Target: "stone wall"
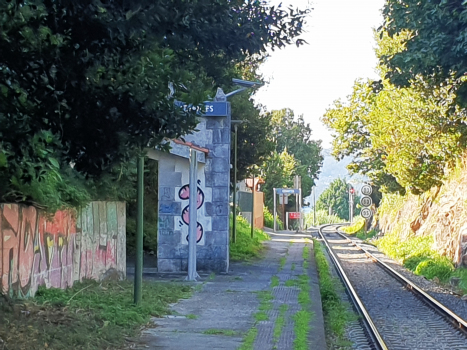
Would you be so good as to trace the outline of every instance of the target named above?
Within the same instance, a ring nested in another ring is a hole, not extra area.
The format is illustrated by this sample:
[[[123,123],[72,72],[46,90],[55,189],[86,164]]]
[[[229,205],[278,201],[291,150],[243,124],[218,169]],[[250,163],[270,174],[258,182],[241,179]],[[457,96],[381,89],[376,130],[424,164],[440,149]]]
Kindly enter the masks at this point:
[[[203,270],[221,272],[228,272],[229,262],[229,195],[230,173],[230,117],[206,117],[200,119],[196,132],[186,136],[184,144],[171,143],[172,149],[170,154],[156,150],[148,150],[148,157],[159,161],[159,170],[158,247],[157,252],[159,272],[174,272],[187,270],[188,247],[187,241],[189,220],[188,210],[189,200],[189,156],[190,145],[195,145],[199,149],[204,149],[208,153],[198,152],[197,158],[199,162],[198,170],[197,253],[197,270]]]
[[[76,212],[68,211],[57,211],[52,218],[33,207],[15,204],[0,204],[0,283],[3,293],[20,297],[33,296],[41,284],[49,287],[66,288],[83,279],[100,279],[109,274],[122,278],[126,275],[126,231],[125,202],[92,202],[85,208]]]

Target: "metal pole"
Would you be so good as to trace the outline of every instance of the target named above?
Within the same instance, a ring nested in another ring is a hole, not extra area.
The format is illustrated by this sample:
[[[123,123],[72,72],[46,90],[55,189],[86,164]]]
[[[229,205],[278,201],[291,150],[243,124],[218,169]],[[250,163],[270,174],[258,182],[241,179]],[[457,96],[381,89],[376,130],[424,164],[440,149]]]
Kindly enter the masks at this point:
[[[301,185],[300,183],[299,196],[299,207],[298,205],[299,211],[298,209],[299,215],[299,225],[300,231],[303,231],[303,220],[301,211],[302,201],[302,194]]]
[[[134,302],[137,306],[141,303],[142,297],[142,283],[143,261],[143,223],[144,179],[144,156],[139,156],[137,162],[137,215],[136,250],[135,272],[134,287]]]
[[[274,200],[273,199],[274,205],[273,215],[274,221],[273,228],[273,232],[276,232],[276,188],[273,188],[273,192]]]
[[[253,177],[252,194],[252,203],[251,220],[251,238],[253,238],[254,230],[254,225],[255,221],[254,216],[254,201],[255,189],[255,185],[254,180],[255,182],[255,177],[253,173]]]
[[[237,124],[234,124],[234,131],[235,129],[234,138],[234,176],[233,203],[233,213],[232,232],[232,242],[236,244],[236,199],[237,171],[237,132],[238,128]]]
[[[285,223],[285,198],[287,198],[287,196],[286,195],[282,193],[282,222]],[[290,228],[286,225],[284,228],[284,230],[288,230]]]
[[[199,277],[196,270],[196,261],[197,227],[197,156],[195,150],[191,149],[190,152],[190,163],[189,186],[189,229],[188,252],[188,275],[186,280],[191,281],[196,281],[196,278]]]
[[[317,225],[316,224],[316,199],[315,195],[316,187],[317,186],[313,187],[313,203],[314,201],[313,208],[313,226]]]

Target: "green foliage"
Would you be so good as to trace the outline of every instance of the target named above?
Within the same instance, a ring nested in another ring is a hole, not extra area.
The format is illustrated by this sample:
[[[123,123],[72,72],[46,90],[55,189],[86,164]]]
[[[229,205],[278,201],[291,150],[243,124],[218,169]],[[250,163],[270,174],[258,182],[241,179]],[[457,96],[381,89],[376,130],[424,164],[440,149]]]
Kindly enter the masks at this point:
[[[387,31],[390,36],[395,36],[406,31],[413,33],[407,41],[405,50],[382,56],[381,61],[390,68],[388,76],[395,85],[409,85],[410,81],[420,75],[427,76],[438,74],[445,78],[453,72],[458,76],[464,75],[466,68],[465,50],[467,46],[467,40],[465,36],[465,31],[467,27],[467,20],[465,16],[466,4],[462,1],[429,1],[421,2],[413,0],[398,1],[392,0],[386,2],[383,11],[385,22],[382,30]]]
[[[357,238],[364,240],[369,240],[376,236],[378,233],[378,231],[373,229],[369,231],[368,232],[364,230],[361,230],[356,233]]]
[[[237,216],[236,233],[236,242],[229,245],[230,258],[233,260],[247,260],[259,257],[263,248],[262,242],[270,239],[268,235],[261,230],[255,228],[253,233],[253,237],[251,237],[251,227],[249,223],[241,216]],[[232,231],[232,217],[231,216],[230,225]]]
[[[316,221],[314,226],[317,226],[325,224],[336,223],[341,223],[346,221],[335,215],[329,215],[327,210],[317,210],[316,213]],[[308,228],[313,226],[313,212],[310,212],[305,214],[305,224]]]
[[[452,167],[465,148],[466,137],[465,114],[456,104],[456,98],[465,78],[457,78],[452,74],[444,76],[432,76],[428,77],[417,75],[405,87],[397,87],[384,77],[392,68],[380,64],[381,81],[357,81],[347,103],[336,101],[333,107],[326,112],[323,121],[337,133],[334,143],[334,155],[339,158],[351,154],[356,158],[349,168],[353,173],[366,174],[382,192],[397,192],[404,194],[406,190],[419,194],[441,184],[445,176],[446,167]],[[378,39],[377,56],[394,55],[398,52],[404,52],[412,37],[410,32],[404,31],[392,37],[382,30]]]
[[[331,275],[329,265],[325,255],[322,244],[316,240],[313,240],[314,244],[314,251],[319,277],[319,286],[322,300],[322,304],[326,328],[330,330],[337,339],[338,342],[343,342],[345,335],[346,324],[356,318],[349,310],[349,306],[342,302],[339,296],[338,291],[339,280]]]
[[[274,219],[273,215],[265,205],[263,208],[264,222],[264,226],[269,228],[273,228],[274,224]],[[277,216],[276,217],[276,221],[277,229],[279,230],[283,230],[283,223],[281,219]]]
[[[274,151],[274,143],[269,139],[272,129],[271,121],[268,114],[262,112],[261,106],[255,105],[250,95],[242,93],[231,98],[232,108],[232,120],[241,120],[245,122],[232,127],[233,132],[237,127],[237,179],[249,178],[253,175],[258,175],[257,173],[251,174],[252,167],[256,164],[260,164]],[[231,140],[231,159],[234,159],[234,151],[235,153],[234,141],[235,133],[233,133]],[[233,171],[231,171],[231,181],[233,181]],[[253,79],[258,80],[255,76]],[[232,89],[236,88],[232,85]]]
[[[159,162],[147,159],[146,162],[144,178],[144,184],[143,225],[143,233],[144,237],[143,244],[144,251],[150,251],[157,252],[157,246],[158,214],[157,210],[158,206],[158,163]],[[134,196],[126,199],[127,203],[127,224],[126,228],[127,244],[127,251],[132,252],[136,246],[136,225],[137,205],[136,196]],[[133,189],[136,189],[136,185],[133,181]]]
[[[75,205],[88,199],[86,192],[79,184],[67,183],[66,174],[78,172],[96,185],[108,183],[115,168],[131,159],[132,151],[158,145],[165,150],[167,144],[160,144],[164,139],[179,137],[193,130],[197,123],[196,110],[176,107],[175,99],[199,106],[215,88],[229,79],[233,69],[248,58],[255,63],[267,55],[267,48],[281,47],[294,43],[299,46],[304,42],[296,38],[302,33],[304,18],[308,10],[286,9],[251,0],[241,2],[224,0],[213,3],[208,0],[179,2],[142,0],[117,2],[56,0],[14,0],[0,3],[0,53],[0,185],[0,197],[5,201],[34,201],[52,208],[63,204]],[[46,131],[56,142],[49,144],[50,151],[47,158],[36,151],[33,140]],[[47,187],[42,194],[33,191],[38,187]],[[98,178],[104,174],[110,175],[102,181]]]
[[[18,318],[16,314],[3,311],[0,316],[0,323],[7,322],[11,325],[5,328],[0,327],[0,335],[7,343],[8,349],[33,348],[45,348],[53,350],[70,349],[83,349],[94,350],[108,348],[117,349],[124,345],[125,338],[136,336],[142,327],[147,324],[151,316],[159,317],[169,313],[169,304],[189,296],[191,292],[191,287],[182,284],[164,283],[143,283],[143,297],[140,306],[135,306],[133,302],[133,282],[107,282],[85,281],[65,290],[53,288],[40,287],[34,299],[28,301],[23,306],[29,317]],[[13,337],[17,337],[20,341],[7,342]],[[27,337],[20,336],[26,332],[30,335]]]
[[[21,140],[25,143],[20,146],[20,153],[16,154],[11,144],[7,138],[0,141],[0,150],[3,162],[0,166],[0,200],[7,201],[24,202],[28,204],[33,204],[52,212],[64,207],[75,207],[84,206],[90,199],[88,192],[83,188],[84,178],[72,168],[64,164],[60,152],[56,149],[61,147],[61,143],[57,136],[48,131],[41,130],[31,136],[26,136],[26,140]],[[0,126],[2,117],[0,112]]]
[[[267,116],[271,119],[272,130],[269,135],[269,139],[273,142],[275,148],[273,152],[266,158],[261,166],[261,173],[266,183],[262,187],[264,193],[266,206],[270,208],[273,206],[273,188],[293,187],[293,177],[297,175],[301,176],[302,182],[302,194],[309,194],[316,178],[317,179],[323,159],[321,153],[322,149],[321,145],[321,141],[315,141],[311,139],[312,131],[309,125],[304,123],[303,116],[296,117],[291,109],[282,109],[284,110],[274,111]],[[289,196],[289,206],[293,207],[295,200]]]
[[[459,286],[464,293],[467,293],[467,268],[458,268],[460,269],[456,269],[452,275],[452,277],[455,277],[460,279]]]
[[[328,188],[321,194],[316,203],[316,209],[319,211],[329,211],[329,208],[331,208],[331,212],[343,220],[348,220],[350,216],[349,211],[349,185],[345,179],[338,178],[332,181]],[[354,202],[354,211],[356,208],[356,206],[359,200],[360,199],[355,195]]]
[[[430,279],[436,277],[445,282],[452,276],[454,269],[452,262],[446,257],[441,255],[431,248],[434,241],[432,236],[412,236],[405,240],[401,240],[398,231],[386,234],[375,242],[378,248],[390,257],[400,261],[409,269],[413,271],[417,274],[422,275]]]
[[[365,224],[366,222],[364,218],[360,216],[356,216],[352,225],[343,227],[341,227],[341,230],[346,233],[351,235],[360,233],[365,230]]]

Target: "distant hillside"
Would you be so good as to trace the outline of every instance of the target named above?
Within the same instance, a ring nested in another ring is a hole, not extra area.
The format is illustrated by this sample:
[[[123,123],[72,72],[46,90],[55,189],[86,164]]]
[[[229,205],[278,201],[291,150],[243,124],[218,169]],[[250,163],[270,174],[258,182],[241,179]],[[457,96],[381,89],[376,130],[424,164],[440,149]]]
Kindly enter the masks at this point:
[[[361,183],[364,182],[364,178],[358,175],[350,176],[346,167],[350,163],[352,159],[351,157],[345,157],[342,161],[337,161],[331,154],[332,149],[324,149],[322,152],[324,158],[323,165],[318,181],[316,183],[316,200],[318,199],[320,194],[329,186],[332,181],[338,178],[344,178],[352,183],[358,190],[361,186]],[[305,201],[307,201],[312,205],[312,195],[305,197]]]

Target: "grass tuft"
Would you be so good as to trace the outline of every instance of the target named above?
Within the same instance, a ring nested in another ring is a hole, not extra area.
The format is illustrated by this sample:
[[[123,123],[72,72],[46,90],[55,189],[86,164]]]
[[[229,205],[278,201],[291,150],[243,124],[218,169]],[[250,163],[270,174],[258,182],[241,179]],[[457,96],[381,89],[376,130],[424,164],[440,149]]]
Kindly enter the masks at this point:
[[[279,309],[279,314],[276,320],[273,332],[273,340],[275,345],[279,340],[280,336],[281,336],[283,327],[285,323],[285,315],[287,311],[288,307],[288,305],[286,304],[282,304]]]
[[[204,331],[203,334],[214,335],[235,336],[237,336],[239,333],[237,331],[225,329],[208,329]]]
[[[256,327],[252,327],[248,332],[242,344],[238,350],[253,350],[253,345],[257,335],[258,331]]]
[[[273,288],[279,286],[280,282],[278,277],[276,276],[272,276],[271,281],[271,287]]]
[[[316,239],[315,241],[314,250],[317,267],[319,275],[319,285],[321,294],[324,318],[326,328],[330,334],[329,337],[333,343],[340,344],[346,341],[345,336],[345,327],[347,323],[355,319],[357,316],[348,311],[348,305],[342,302],[339,296],[337,286],[341,284],[338,279],[332,276],[329,269],[329,265],[322,246]]]

